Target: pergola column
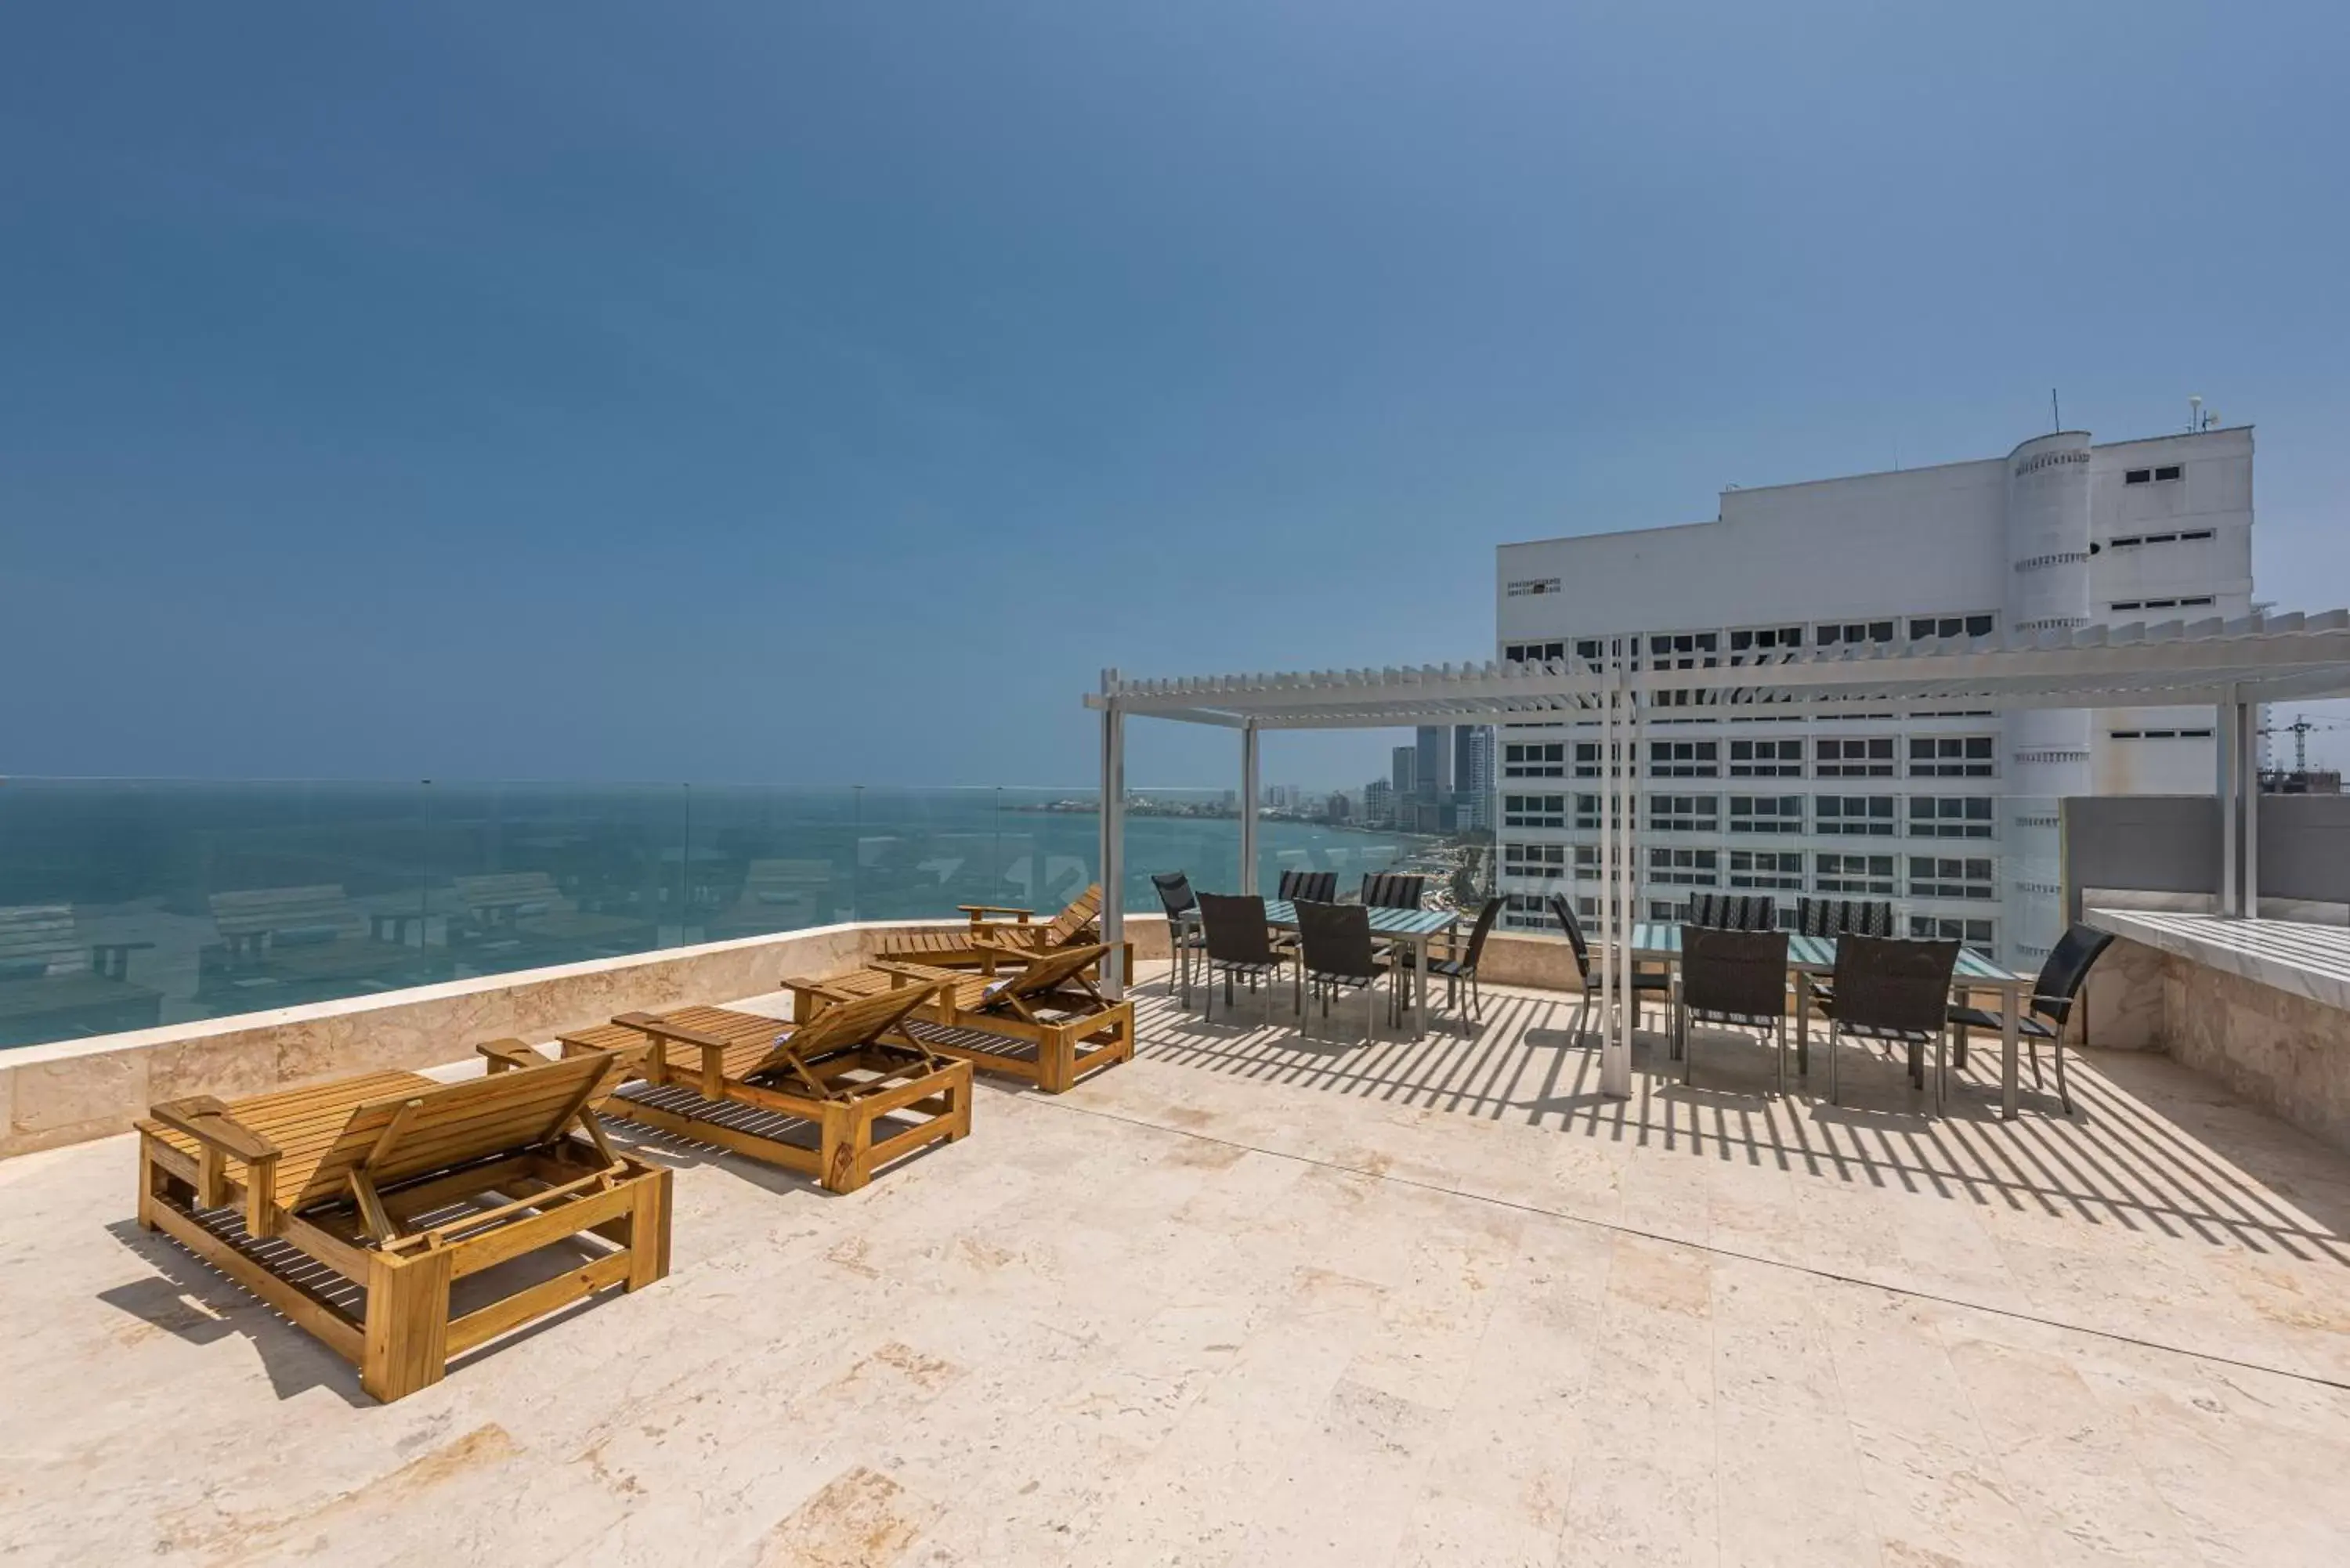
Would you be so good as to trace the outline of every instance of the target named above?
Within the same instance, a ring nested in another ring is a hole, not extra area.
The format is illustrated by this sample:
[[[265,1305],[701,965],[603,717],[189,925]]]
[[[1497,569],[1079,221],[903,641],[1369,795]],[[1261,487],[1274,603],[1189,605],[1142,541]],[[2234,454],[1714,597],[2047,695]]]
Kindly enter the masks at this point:
[[[2216,765],[2215,790],[2221,842],[2220,873],[2216,912],[2224,918],[2239,914],[2240,868],[2238,856],[2240,826],[2238,794],[2240,767],[2242,754],[2241,704],[2234,700],[2232,687],[2228,697],[2218,705],[2215,742]]]
[[[1242,774],[1239,823],[1239,890],[1243,897],[1259,893],[1258,856],[1258,804],[1260,796],[1260,758],[1259,732],[1254,722],[1250,721],[1241,731]]]
[[[1130,977],[1123,973],[1124,922],[1122,892],[1125,879],[1124,807],[1124,711],[1113,693],[1118,677],[1115,669],[1102,671],[1101,784],[1099,866],[1102,891],[1101,929],[1109,950],[1103,955],[1100,970],[1104,994],[1114,1001],[1121,998]]]

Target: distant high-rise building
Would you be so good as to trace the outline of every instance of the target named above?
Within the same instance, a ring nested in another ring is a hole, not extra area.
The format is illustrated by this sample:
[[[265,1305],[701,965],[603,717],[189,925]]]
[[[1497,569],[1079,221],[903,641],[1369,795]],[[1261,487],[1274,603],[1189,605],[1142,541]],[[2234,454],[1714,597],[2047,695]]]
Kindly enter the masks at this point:
[[[1455,764],[1454,781],[1458,826],[1462,829],[1489,828],[1494,777],[1493,766],[1495,732],[1491,725],[1457,726],[1454,731]]]
[[[1412,745],[1394,747],[1391,755],[1391,786],[1396,801],[1399,804],[1418,794],[1419,750]]]
[[[1395,792],[1390,780],[1378,779],[1368,783],[1363,790],[1363,815],[1367,823],[1376,826],[1392,826],[1395,814]]]
[[[1344,791],[1332,793],[1327,798],[1325,814],[1327,820],[1333,823],[1346,823],[1353,816],[1352,803]]]
[[[1424,799],[1440,799],[1451,792],[1453,773],[1450,726],[1419,726],[1416,738],[1416,792]]]

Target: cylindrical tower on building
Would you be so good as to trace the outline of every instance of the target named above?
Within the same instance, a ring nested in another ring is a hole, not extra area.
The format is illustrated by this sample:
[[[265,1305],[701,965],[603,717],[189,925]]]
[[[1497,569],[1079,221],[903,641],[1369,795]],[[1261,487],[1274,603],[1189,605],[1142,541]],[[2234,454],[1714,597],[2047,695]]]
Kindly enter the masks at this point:
[[[2016,447],[2009,459],[2005,522],[2010,570],[2005,611],[2010,630],[2026,638],[2049,630],[2069,631],[2090,621],[2090,435],[2067,431],[2033,439]],[[2009,754],[2002,816],[2009,958],[2028,967],[2046,953],[2063,929],[2062,900],[2045,895],[2059,852],[2055,829],[2056,800],[2087,793],[2091,785],[2090,711],[2082,710],[2031,710],[2008,714],[2003,723]]]

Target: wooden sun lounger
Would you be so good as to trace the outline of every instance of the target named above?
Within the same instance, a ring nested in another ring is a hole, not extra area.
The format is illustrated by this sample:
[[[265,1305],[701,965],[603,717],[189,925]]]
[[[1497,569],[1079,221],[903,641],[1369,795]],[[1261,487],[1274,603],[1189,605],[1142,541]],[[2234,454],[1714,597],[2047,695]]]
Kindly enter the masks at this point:
[[[608,1057],[556,1062],[448,1085],[405,1072],[377,1073],[225,1103],[207,1096],[157,1105],[141,1122],[138,1220],[144,1229],[161,1230],[358,1366],[366,1391],[389,1402],[442,1379],[451,1358],[600,1290],[647,1286],[669,1271],[670,1172],[614,1151],[594,1112],[617,1082],[620,1064]],[[452,1317],[452,1286],[494,1265],[566,1242],[580,1249],[575,1266]],[[296,1267],[282,1248],[306,1255]]]
[[[609,1024],[557,1037],[565,1054],[619,1057],[627,1075],[641,1080],[613,1102],[613,1114],[816,1178],[827,1189],[844,1194],[863,1188],[879,1168],[935,1142],[958,1140],[971,1131],[972,1069],[966,1062],[941,1057],[906,1034],[903,1025],[931,988],[910,986],[830,1009],[805,1023],[713,1007],[690,1007],[657,1016],[639,1012],[620,1014]]]
[[[782,983],[794,996],[795,1017],[816,1019],[830,1006],[918,985],[931,994],[903,1025],[907,1033],[932,1051],[1035,1084],[1046,1093],[1064,1093],[1089,1072],[1132,1059],[1135,1041],[1134,1002],[1109,1002],[1086,976],[1108,949],[1101,943],[1060,949],[998,979],[884,960],[864,969],[822,979],[786,978]]]
[[[968,919],[968,926],[886,933],[880,940],[878,957],[947,969],[974,968],[991,975],[1003,966],[1024,962],[1034,956],[1099,941],[1096,925],[1103,898],[1098,884],[1090,886],[1048,923],[1034,924],[1034,911],[1006,907],[970,905],[957,907]],[[1131,943],[1126,945],[1127,972],[1131,973]]]

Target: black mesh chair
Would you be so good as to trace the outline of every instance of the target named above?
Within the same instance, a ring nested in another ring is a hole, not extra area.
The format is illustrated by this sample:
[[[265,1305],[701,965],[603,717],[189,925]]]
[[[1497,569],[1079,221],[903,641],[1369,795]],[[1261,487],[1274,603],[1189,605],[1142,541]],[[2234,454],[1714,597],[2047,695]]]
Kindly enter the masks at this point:
[[[1361,882],[1360,902],[1364,907],[1416,910],[1422,909],[1427,878],[1424,875],[1406,873],[1373,873],[1365,875]]]
[[[1194,955],[1205,952],[1205,939],[1200,926],[1197,898],[1184,871],[1152,875],[1151,879],[1168,919],[1171,955],[1176,964],[1181,1006],[1189,1006],[1190,985]]]
[[[1207,996],[1204,1016],[1211,1020],[1216,977],[1222,975],[1228,1011],[1234,1005],[1233,977],[1245,977],[1253,992],[1263,983],[1265,1021],[1270,1023],[1273,983],[1284,965],[1270,940],[1263,898],[1255,895],[1233,896],[1202,893],[1197,897],[1203,929]]]
[[[1588,943],[1570,902],[1565,895],[1554,894],[1547,900],[1548,909],[1569,940],[1582,984],[1582,993],[1574,1030],[1579,1041],[1598,992],[1592,983],[1592,966]],[[1636,966],[1632,971],[1630,1002],[1634,1011],[1634,1026],[1638,1027],[1642,996],[1654,993],[1669,1007],[1671,980],[1669,974],[1640,971]]]
[[[1285,869],[1280,875],[1278,898],[1292,903],[1305,901],[1334,903],[1337,900],[1337,874],[1334,871],[1318,871],[1301,869]],[[1300,940],[1295,931],[1276,929],[1273,934],[1274,946],[1286,957],[1295,958]]]
[[[1457,927],[1451,946],[1440,952],[1432,948],[1428,973],[1447,981],[1447,1006],[1459,1006],[1461,984],[1466,981],[1470,999],[1470,1017],[1482,1021],[1482,996],[1477,974],[1483,947],[1507,899],[1497,896],[1487,898],[1480,909],[1465,948],[1457,945]]]
[[[2048,1041],[2055,1059],[2057,1091],[2064,1113],[2073,1112],[2066,1083],[2062,1037],[2072,1006],[2091,968],[2113,940],[2113,935],[2076,923],[2064,934],[2044,962],[2023,1011],[2016,1020],[2018,1033],[2028,1047],[2035,1088],[2043,1087],[2038,1043]],[[2004,1016],[1967,1004],[1950,1007],[1946,1020],[1956,1031],[1955,1049],[1958,1066],[1964,1067],[1970,1029],[1980,1028],[1996,1033],[2004,1033]]]
[[[1774,930],[1750,930],[1684,926],[1680,932],[1680,984],[1675,1028],[1684,1065],[1684,1085],[1692,1081],[1694,1050],[1689,1024],[1695,1022],[1757,1031],[1775,1039],[1777,1092],[1785,1093],[1786,1056],[1787,934]]]
[[[1768,895],[1731,894],[1701,892],[1692,894],[1681,918],[1683,925],[1741,931],[1767,931],[1778,929],[1776,901]]]
[[[1285,901],[1308,901],[1335,904],[1337,898],[1337,876],[1336,872],[1300,869],[1284,869],[1280,876],[1278,898]]]
[[[1944,1063],[1939,1057],[1950,1003],[1950,988],[1960,944],[1954,940],[1913,940],[1848,934],[1838,937],[1833,993],[1820,1002],[1832,1025],[1829,1043],[1831,1101],[1838,1104],[1840,1044],[1844,1034],[1902,1044],[1908,1047],[1909,1077],[1918,1087],[1924,1088],[1923,1051],[1929,1043],[1938,1045],[1936,1102],[1939,1105]]]
[[[1295,906],[1300,940],[1300,977],[1308,992],[1319,992],[1326,1019],[1332,1000],[1340,990],[1362,989],[1366,996],[1366,1038],[1373,1035],[1373,987],[1394,973],[1392,965],[1378,957],[1373,941],[1367,909],[1360,907],[1304,901]],[[1395,988],[1389,984],[1389,1016],[1393,1022]],[[1305,1020],[1301,998],[1301,1023]]]
[[[1892,905],[1888,901],[1804,897],[1798,899],[1797,930],[1803,935],[1835,937],[1851,933],[1888,939],[1894,935]],[[1817,1005],[1824,1014],[1834,995],[1832,981],[1809,974],[1800,977],[1802,997]]]

